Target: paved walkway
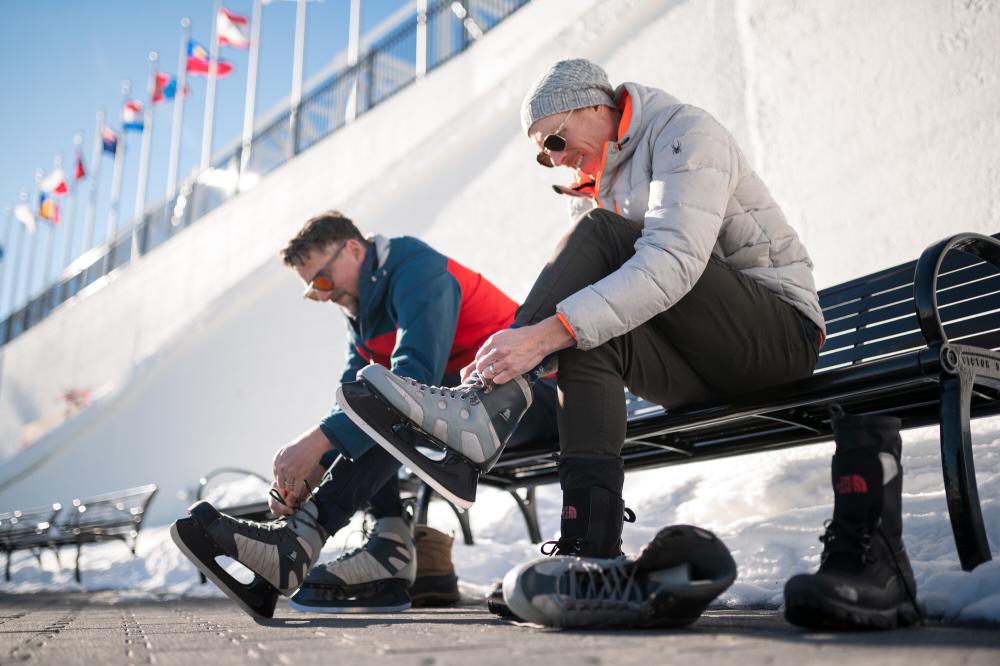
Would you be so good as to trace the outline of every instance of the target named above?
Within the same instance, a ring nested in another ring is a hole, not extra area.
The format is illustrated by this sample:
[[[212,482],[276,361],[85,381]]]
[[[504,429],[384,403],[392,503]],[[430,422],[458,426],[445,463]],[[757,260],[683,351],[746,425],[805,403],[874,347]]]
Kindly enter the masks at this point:
[[[839,666],[941,664],[1000,664],[1000,627],[953,627],[929,626],[886,633],[810,634],[791,627],[774,611],[711,611],[689,629],[670,631],[554,631],[520,627],[495,620],[481,606],[406,612],[394,615],[325,616],[296,614],[279,604],[276,620],[258,625],[225,599],[131,599],[119,593],[63,594],[0,595],[0,663],[95,664],[267,664],[317,664],[470,665],[497,664],[548,666],[561,663],[631,665],[679,663],[701,666],[712,664],[829,664]]]

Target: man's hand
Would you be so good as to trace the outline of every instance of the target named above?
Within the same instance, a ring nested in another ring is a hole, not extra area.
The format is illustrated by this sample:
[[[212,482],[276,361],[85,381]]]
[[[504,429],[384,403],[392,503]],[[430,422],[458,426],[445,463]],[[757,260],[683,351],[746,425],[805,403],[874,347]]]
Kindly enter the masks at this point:
[[[324,471],[320,463],[321,457],[333,447],[318,426],[303,434],[299,438],[278,450],[273,460],[273,470],[274,480],[272,485],[283,497],[288,506],[284,507],[273,498],[269,500],[270,509],[278,515],[287,515],[301,503],[321,479]]]
[[[502,384],[534,368],[550,353],[571,347],[575,344],[574,339],[556,317],[552,316],[535,325],[499,331],[487,339],[477,354],[474,367],[483,377],[497,384]]]

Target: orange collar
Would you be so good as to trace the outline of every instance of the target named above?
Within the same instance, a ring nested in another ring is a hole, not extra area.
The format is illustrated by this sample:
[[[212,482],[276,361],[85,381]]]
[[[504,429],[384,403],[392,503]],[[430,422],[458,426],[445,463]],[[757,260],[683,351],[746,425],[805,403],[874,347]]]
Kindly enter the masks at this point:
[[[627,89],[623,88],[620,96],[617,102],[619,110],[621,111],[621,116],[617,131],[617,141],[620,142],[627,131],[631,121],[632,109],[632,101]],[[603,207],[598,196],[601,190],[601,181],[605,166],[608,149],[612,142],[605,142],[603,150],[600,164],[596,178],[594,189],[594,197],[599,207]]]

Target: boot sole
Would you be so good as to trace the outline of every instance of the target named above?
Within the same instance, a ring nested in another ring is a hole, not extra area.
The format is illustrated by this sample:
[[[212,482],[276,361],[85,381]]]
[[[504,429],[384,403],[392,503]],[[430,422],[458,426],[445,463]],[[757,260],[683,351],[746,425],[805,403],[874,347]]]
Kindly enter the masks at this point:
[[[919,617],[916,611],[908,601],[888,609],[872,609],[844,604],[825,598],[807,597],[789,602],[786,598],[785,614],[786,620],[792,624],[809,629],[836,630],[884,630],[913,625],[918,621]]]
[[[178,548],[206,578],[214,584],[251,617],[255,619],[271,619],[280,592],[257,574],[255,574],[252,583],[244,584],[233,578],[214,561],[214,557],[227,554],[216,544],[217,551],[212,554],[211,562],[206,562],[191,550],[180,533],[181,528],[209,542],[214,543],[197,522],[191,519],[181,519],[191,521],[180,526],[181,521],[177,521],[171,525],[170,532],[172,540]],[[250,603],[242,595],[247,595],[255,604]]]
[[[410,603],[388,606],[315,606],[297,603],[291,598],[288,603],[289,607],[293,610],[306,613],[345,614],[375,614],[403,612],[412,608]]]
[[[407,468],[411,469],[419,478],[427,484],[442,497],[460,509],[467,510],[475,503],[475,490],[471,500],[457,495],[431,475],[423,470],[420,461],[412,459],[397,447],[364,419],[349,403],[341,385],[336,392],[336,402],[352,422]],[[382,402],[372,390],[371,395],[382,404]],[[395,414],[389,406],[384,407]]]

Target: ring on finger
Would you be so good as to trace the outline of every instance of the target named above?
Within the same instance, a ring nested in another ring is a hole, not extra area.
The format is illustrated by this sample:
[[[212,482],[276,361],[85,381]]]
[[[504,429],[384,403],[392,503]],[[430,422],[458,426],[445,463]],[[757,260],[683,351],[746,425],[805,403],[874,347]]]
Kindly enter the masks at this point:
[[[487,370],[492,376],[496,376],[498,373],[494,363],[490,363],[487,368]]]
[[[295,488],[295,484],[294,482],[284,481],[282,485],[286,489],[293,489]]]

